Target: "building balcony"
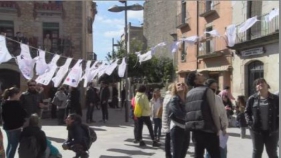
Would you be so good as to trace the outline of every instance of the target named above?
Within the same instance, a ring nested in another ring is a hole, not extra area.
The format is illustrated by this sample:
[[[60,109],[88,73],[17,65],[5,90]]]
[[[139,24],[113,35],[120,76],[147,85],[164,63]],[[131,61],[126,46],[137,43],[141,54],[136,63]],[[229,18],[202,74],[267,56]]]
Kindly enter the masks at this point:
[[[198,58],[211,58],[221,56],[224,54],[229,52],[227,47],[226,46],[226,42],[224,38],[216,37],[206,37],[206,38],[200,41],[199,44]]]
[[[267,44],[277,42],[279,39],[279,16],[277,16],[274,18],[269,22],[265,22],[265,17],[269,14],[266,14],[259,17],[257,18],[261,21],[256,22],[251,28],[246,31],[242,33],[238,33],[239,28],[241,24],[237,26],[237,31],[236,44],[231,48],[234,49],[240,49],[253,47],[263,44]]]
[[[188,25],[190,20],[190,17],[188,12],[183,12],[179,13],[176,17],[176,27],[178,28],[182,28]]]
[[[219,1],[199,1],[199,16],[202,17],[206,17],[216,12],[218,8]]]
[[[20,9],[17,3],[18,2],[10,1],[0,1],[0,12],[3,13],[13,13],[18,15],[19,18],[20,15]]]
[[[34,18],[38,17],[39,16],[60,16],[64,17],[64,11],[62,2],[52,2],[52,1],[48,3],[36,2],[34,2]]]

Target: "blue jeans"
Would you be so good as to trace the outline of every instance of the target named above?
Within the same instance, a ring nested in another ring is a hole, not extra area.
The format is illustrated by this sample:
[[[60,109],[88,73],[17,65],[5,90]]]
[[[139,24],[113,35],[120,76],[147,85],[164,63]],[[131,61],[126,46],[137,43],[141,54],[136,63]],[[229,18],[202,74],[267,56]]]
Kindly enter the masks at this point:
[[[224,149],[220,147],[220,152],[221,158],[227,158],[227,147]],[[206,153],[205,158],[211,158],[208,152],[206,150]]]
[[[190,139],[190,131],[186,131],[186,130],[177,126],[175,126],[171,129],[170,134],[172,142],[173,154],[173,158],[185,158],[187,151],[189,147]]]
[[[155,138],[156,138],[160,139],[161,135],[161,133],[162,123],[161,118],[153,118],[154,126],[154,134]]]
[[[17,147],[18,147],[20,135],[21,133],[21,129],[16,129],[18,130],[6,131],[6,132],[8,143],[7,149],[6,150],[7,158],[14,158]]]

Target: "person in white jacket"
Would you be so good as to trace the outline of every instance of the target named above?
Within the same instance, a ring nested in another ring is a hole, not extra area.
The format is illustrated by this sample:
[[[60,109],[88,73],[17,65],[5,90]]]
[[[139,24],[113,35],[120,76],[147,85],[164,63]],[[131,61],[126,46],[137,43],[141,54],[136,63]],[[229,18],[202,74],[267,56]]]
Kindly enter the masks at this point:
[[[166,158],[170,158],[172,157],[171,152],[171,145],[170,140],[171,142],[170,133],[170,127],[169,110],[169,103],[172,97],[171,92],[173,84],[170,84],[167,91],[166,92],[165,97],[164,95],[163,106],[162,123],[162,129],[165,134],[165,150]]]
[[[221,137],[222,135],[225,136],[227,134],[226,130],[228,126],[228,120],[224,104],[223,105],[222,98],[220,96],[216,95],[215,96],[215,105],[216,103],[219,114],[221,128],[220,135]],[[206,79],[205,85],[207,86],[214,91],[215,94],[218,89],[218,84],[216,80],[212,79],[208,79],[207,81]],[[223,148],[220,145],[220,150],[221,158],[226,158],[227,152],[227,147]],[[210,157],[207,151],[206,153],[206,157],[204,158],[210,158]]]

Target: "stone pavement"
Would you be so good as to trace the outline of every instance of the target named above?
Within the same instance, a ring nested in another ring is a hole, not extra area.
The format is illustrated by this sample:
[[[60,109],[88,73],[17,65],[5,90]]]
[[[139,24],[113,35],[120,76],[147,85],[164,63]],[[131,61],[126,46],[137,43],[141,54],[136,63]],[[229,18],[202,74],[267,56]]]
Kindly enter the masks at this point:
[[[148,131],[146,127],[144,127],[143,136],[145,141],[147,145],[146,147],[140,147],[136,144],[133,143],[133,130],[132,121],[125,123],[124,114],[124,110],[114,109],[109,109],[109,121],[105,124],[100,122],[91,124],[91,125],[96,131],[98,137],[96,142],[92,146],[90,150],[90,158],[165,158],[164,149],[164,137],[162,137],[161,142],[162,146],[158,148],[152,147],[152,143],[148,134]],[[239,134],[240,130],[237,128],[229,128],[228,130],[229,136],[230,134],[228,145],[228,158],[251,158],[252,147],[251,140],[249,135],[249,131],[247,130],[247,139],[240,139]],[[61,145],[64,141],[67,136],[66,126],[60,126],[56,125],[56,120],[47,119],[42,121],[43,127],[42,127],[45,132],[47,136],[58,149],[59,149],[63,156],[63,158],[72,158],[74,155],[74,153],[70,151],[66,151],[62,150]],[[101,111],[97,109],[94,113],[94,118],[96,121],[101,119]],[[186,157],[187,158],[191,158],[193,154],[194,148],[191,142],[191,146]],[[6,136],[4,131],[3,134],[5,139],[4,142],[6,148]],[[267,157],[264,150],[263,158]],[[16,154],[16,158],[18,157]]]

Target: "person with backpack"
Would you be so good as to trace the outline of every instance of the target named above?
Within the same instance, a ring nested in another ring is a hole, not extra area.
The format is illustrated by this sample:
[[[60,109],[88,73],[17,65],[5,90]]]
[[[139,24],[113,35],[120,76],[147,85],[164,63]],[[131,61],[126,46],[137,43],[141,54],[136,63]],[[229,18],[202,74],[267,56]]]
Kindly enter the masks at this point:
[[[153,142],[153,146],[156,147],[161,145],[156,141],[156,140],[154,136],[152,125],[152,123],[150,119],[151,111],[151,107],[150,107],[148,98],[146,94],[145,95],[146,89],[145,85],[141,85],[138,89],[135,98],[135,104],[136,102],[134,113],[138,120],[138,137],[140,141],[139,146],[145,146],[145,144],[143,140],[142,141],[142,137],[143,123],[145,123],[149,131],[150,136]]]
[[[23,130],[20,136],[20,142],[18,151],[19,157],[20,158],[45,158],[45,152],[47,148],[47,139],[44,131],[41,130],[40,125],[41,127],[39,118],[37,114],[32,114],[29,119],[29,125],[23,129]]]
[[[66,118],[66,122],[68,133],[68,137],[66,141],[62,144],[62,148],[65,150],[71,150],[75,152],[76,154],[77,155],[73,158],[88,158],[89,156],[87,152],[87,151],[89,148],[89,135],[88,131],[86,131],[82,124],[82,121],[80,116],[76,114],[71,114]]]
[[[2,106],[2,110],[3,110],[2,114],[3,120],[3,128],[5,131],[7,135],[8,145],[6,150],[7,158],[14,158],[15,153],[18,146],[19,141],[21,132],[27,115],[26,111],[23,108],[19,100],[21,94],[19,89],[15,87],[11,87],[11,88],[5,90],[3,94],[3,98],[4,100]]]
[[[57,106],[58,112],[57,117],[58,121],[58,125],[63,125],[64,123],[65,114],[67,106],[67,94],[66,96],[64,87],[60,87],[57,92],[56,91],[54,98],[53,96],[52,104]]]

